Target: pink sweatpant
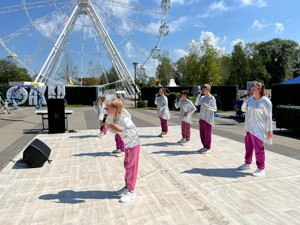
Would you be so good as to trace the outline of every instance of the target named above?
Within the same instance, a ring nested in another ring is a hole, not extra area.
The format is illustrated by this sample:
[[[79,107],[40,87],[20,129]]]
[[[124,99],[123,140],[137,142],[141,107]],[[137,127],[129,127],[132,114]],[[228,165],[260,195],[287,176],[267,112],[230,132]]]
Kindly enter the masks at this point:
[[[125,152],[124,165],[126,171],[125,176],[125,184],[128,190],[132,192],[134,191],[136,183],[138,171],[139,156],[140,150],[140,145],[137,145],[137,146],[130,148],[125,148]]]
[[[212,125],[203,120],[199,120],[199,125],[200,137],[201,143],[202,143],[204,148],[209,149],[211,148],[212,134]]]
[[[123,153],[124,151],[125,146],[123,141],[121,137],[117,132],[115,135],[116,148],[118,149],[122,149],[121,150]]]
[[[168,120],[164,119],[160,117],[159,116],[161,124],[161,128],[162,132],[163,132],[167,133],[168,131]]]
[[[182,138],[186,139],[186,141],[190,141],[191,128],[191,124],[190,124],[186,122],[182,121],[181,124],[181,128]]]
[[[245,140],[245,147],[246,151],[245,156],[245,163],[250,164],[252,163],[252,158],[254,150],[255,152],[256,160],[256,164],[258,169],[263,170],[265,167],[265,158],[264,143],[260,139],[253,135],[248,132],[247,133],[244,140]]]

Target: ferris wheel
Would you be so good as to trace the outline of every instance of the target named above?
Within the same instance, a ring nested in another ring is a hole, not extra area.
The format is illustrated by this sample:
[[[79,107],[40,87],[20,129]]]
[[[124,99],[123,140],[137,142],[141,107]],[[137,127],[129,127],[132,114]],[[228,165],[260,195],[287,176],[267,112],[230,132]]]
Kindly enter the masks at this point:
[[[0,58],[8,56],[22,66],[27,69],[37,82],[42,82],[46,84],[50,82],[61,82],[60,73],[68,73],[67,66],[64,62],[69,62],[78,73],[81,78],[90,75],[100,77],[101,73],[108,77],[107,72],[110,68],[114,68],[118,76],[117,82],[121,82],[130,95],[134,93],[135,84],[130,68],[134,68],[134,72],[144,72],[152,62],[160,57],[160,44],[162,40],[169,32],[169,26],[167,22],[168,12],[170,8],[170,0],[53,0],[1,0],[0,9],[0,48]],[[111,80],[106,76],[107,81]]]

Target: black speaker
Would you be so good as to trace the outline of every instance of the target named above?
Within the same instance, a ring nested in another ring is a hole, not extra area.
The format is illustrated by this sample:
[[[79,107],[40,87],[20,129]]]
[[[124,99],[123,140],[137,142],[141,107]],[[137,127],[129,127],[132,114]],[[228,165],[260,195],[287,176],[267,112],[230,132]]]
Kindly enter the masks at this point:
[[[49,99],[47,100],[48,116],[48,125],[49,133],[64,133],[65,131],[65,108],[64,99]]]
[[[30,145],[24,150],[23,155],[23,161],[27,163],[29,167],[42,167],[47,160],[50,163],[49,157],[51,152],[51,150],[45,143],[38,139],[34,139]]]

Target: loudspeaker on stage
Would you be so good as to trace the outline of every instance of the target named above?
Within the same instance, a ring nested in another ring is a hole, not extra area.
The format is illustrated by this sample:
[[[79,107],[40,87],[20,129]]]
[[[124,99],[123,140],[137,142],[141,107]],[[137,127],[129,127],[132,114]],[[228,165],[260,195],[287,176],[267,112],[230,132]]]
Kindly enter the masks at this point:
[[[29,167],[42,167],[47,160],[50,163],[49,157],[51,152],[51,150],[45,143],[40,140],[36,138],[31,143],[24,151],[23,154],[23,161],[27,163]]]

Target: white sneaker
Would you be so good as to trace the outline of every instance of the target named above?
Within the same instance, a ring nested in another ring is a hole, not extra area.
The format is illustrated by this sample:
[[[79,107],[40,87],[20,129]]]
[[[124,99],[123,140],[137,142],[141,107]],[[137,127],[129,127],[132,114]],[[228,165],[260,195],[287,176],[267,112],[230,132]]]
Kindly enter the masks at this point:
[[[118,196],[126,194],[128,191],[127,187],[125,185],[124,187],[120,189],[115,192],[115,195],[119,195]]]
[[[180,144],[184,146],[188,145],[189,141],[185,140],[184,141],[180,143]]]
[[[186,141],[187,140],[183,138],[179,141],[176,142],[179,144],[180,144]]]
[[[166,132],[162,132],[161,138],[162,136],[162,138],[167,137],[167,133]]]
[[[244,163],[244,164],[237,168],[237,170],[250,170],[251,168],[251,164]]]
[[[126,203],[131,201],[135,199],[136,198],[136,194],[133,192],[127,191],[127,193],[122,196],[119,201],[122,203]]]
[[[116,157],[120,157],[125,156],[125,153],[121,151],[117,153],[112,154],[115,155]]]
[[[122,152],[121,149],[117,148],[117,149],[112,151],[113,155],[114,154]]]
[[[211,152],[211,150],[209,149],[204,148],[198,153],[203,154],[210,154]]]
[[[197,153],[201,153],[205,148],[202,148],[196,151],[199,152]]]
[[[252,172],[252,176],[257,177],[264,176],[265,174],[265,170],[263,169],[264,170],[257,169],[253,174]]]

